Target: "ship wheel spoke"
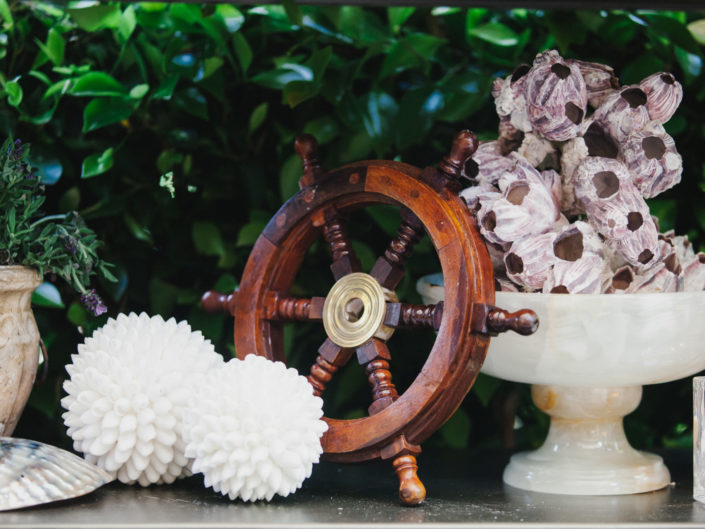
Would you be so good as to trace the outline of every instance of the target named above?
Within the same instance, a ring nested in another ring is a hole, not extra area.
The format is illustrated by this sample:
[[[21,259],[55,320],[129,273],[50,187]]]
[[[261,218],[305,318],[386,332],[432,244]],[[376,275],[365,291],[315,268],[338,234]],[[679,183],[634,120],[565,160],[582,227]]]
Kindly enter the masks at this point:
[[[295,321],[320,321],[322,318],[322,311],[325,298],[321,297],[305,298],[292,297],[275,291],[270,291],[265,295],[264,306],[264,315],[265,319],[282,322]]]
[[[385,251],[383,255],[378,258],[370,273],[382,286],[390,290],[394,290],[404,275],[404,265],[411,254],[415,245],[419,242],[425,233],[424,227],[420,220],[408,208],[401,208],[402,221],[396,236]]]
[[[334,208],[328,208],[313,217],[313,225],[320,228],[324,238],[330,247],[332,258],[331,270],[336,281],[342,277],[354,272],[361,272],[361,264],[355,253],[347,232],[347,223],[345,217]]]
[[[393,403],[398,397],[398,393],[392,381],[392,375],[389,369],[390,365],[391,355],[385,341],[376,337],[374,337],[356,348],[358,361],[364,368],[371,388],[373,401],[368,409],[369,415],[374,415]]]
[[[349,348],[344,348],[337,345],[328,337],[318,350],[316,359],[310,370],[310,373],[307,378],[314,390],[314,395],[321,396],[326,387],[326,385],[332,378],[336,371],[347,363],[352,355],[353,350]]]
[[[440,327],[443,314],[443,301],[437,304],[427,305],[421,305],[402,303],[394,303],[390,302],[386,304],[386,310],[384,324],[389,327],[396,328],[429,328],[437,331]]]

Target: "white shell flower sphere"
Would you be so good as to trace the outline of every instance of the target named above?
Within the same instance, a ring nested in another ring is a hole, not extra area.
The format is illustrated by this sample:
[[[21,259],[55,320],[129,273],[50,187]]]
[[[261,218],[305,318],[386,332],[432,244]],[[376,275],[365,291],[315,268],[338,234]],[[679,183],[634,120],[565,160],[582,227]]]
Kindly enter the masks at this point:
[[[192,332],[188,323],[131,313],[110,320],[78,347],[78,354],[72,355],[73,363],[66,368],[71,378],[63,384],[67,395],[60,403],[67,411],[62,416],[74,443],[74,449],[84,454],[85,459],[112,473],[123,483],[138,483],[144,486],[154,483],[171,483],[178,477],[189,474],[190,460],[185,456],[182,417],[184,408],[193,397],[192,389],[201,375],[224,364],[223,360],[200,332]]]
[[[246,501],[269,500],[276,494],[286,496],[298,489],[312,471],[312,464],[318,462],[322,449],[320,438],[329,426],[322,420],[322,399],[313,395],[312,388],[306,379],[293,368],[287,368],[282,362],[273,362],[250,353],[244,360],[232,359],[222,368],[207,375],[205,384],[199,385],[192,401],[193,405],[185,415],[186,456],[194,458],[193,472],[203,472],[205,485],[233,499],[239,497]]]

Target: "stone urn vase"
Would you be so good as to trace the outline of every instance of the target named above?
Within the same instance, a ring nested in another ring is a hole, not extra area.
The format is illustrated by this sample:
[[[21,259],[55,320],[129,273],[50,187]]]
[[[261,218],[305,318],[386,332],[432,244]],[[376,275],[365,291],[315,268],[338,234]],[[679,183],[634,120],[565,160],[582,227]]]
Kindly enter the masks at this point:
[[[41,284],[41,277],[35,269],[22,266],[0,266],[0,436],[10,436],[14,430],[31,392],[37,369],[39,352],[40,336],[31,308],[31,299],[33,291]]]

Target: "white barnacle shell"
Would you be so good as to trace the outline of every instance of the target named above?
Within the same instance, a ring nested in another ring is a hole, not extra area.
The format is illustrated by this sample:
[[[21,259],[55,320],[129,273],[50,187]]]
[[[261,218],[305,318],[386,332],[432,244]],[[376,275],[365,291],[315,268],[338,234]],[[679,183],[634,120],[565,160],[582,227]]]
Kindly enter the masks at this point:
[[[193,386],[197,384],[201,375],[222,365],[222,358],[200,332],[192,332],[188,323],[131,313],[110,320],[82,343],[67,368],[69,379],[63,384],[67,395],[60,403],[67,411],[62,415],[68,434],[74,441],[74,449],[83,453],[86,460],[109,472],[125,483],[137,482],[144,486],[154,483],[170,483],[179,477],[190,474],[190,461],[184,453],[183,412],[192,397]]]
[[[614,73],[613,67],[603,64],[572,59],[566,61],[578,66],[585,82],[587,91],[588,102],[594,108],[598,108],[609,95],[619,88],[619,82]]]
[[[696,291],[705,290],[705,253],[702,252],[695,255],[683,265],[683,291]]]
[[[579,132],[586,112],[587,102],[587,94],[585,82],[577,66],[562,59],[558,54],[547,56],[541,56],[541,60],[533,66],[526,76],[525,87],[524,91],[529,119],[533,130],[551,141],[564,141],[575,137]]]
[[[610,280],[605,285],[603,289],[603,293],[624,293],[629,292],[630,287],[636,278],[636,273],[630,265],[625,264],[614,271]]]
[[[487,241],[502,245],[505,245],[532,234],[544,233],[552,229],[560,214],[554,202],[551,191],[547,188],[540,174],[524,160],[513,152],[512,157],[517,161],[516,165],[511,173],[505,173],[498,182],[502,196],[490,203],[483,204],[478,214],[481,232]]]
[[[517,153],[527,160],[532,167],[537,167],[543,163],[548,158],[556,156],[556,150],[551,142],[534,133],[526,133],[521,144],[517,150]]]
[[[580,257],[572,261],[560,260],[549,270],[542,289],[544,293],[597,294],[601,293],[605,277],[605,262],[601,256],[584,251]]]
[[[640,270],[636,275],[635,279],[629,287],[628,292],[634,293],[655,292],[674,292],[683,290],[683,285],[682,268],[675,251],[673,247],[662,239],[659,243],[659,249],[661,257],[653,266]]]
[[[499,143],[496,139],[495,141],[481,143],[473,155],[468,159],[464,165],[463,172],[464,176],[474,182],[496,185],[498,180],[504,173],[512,171],[516,164],[515,160],[502,154]]]
[[[667,134],[662,125],[652,122],[644,128],[629,135],[625,141],[620,147],[620,158],[631,173],[633,182],[644,198],[652,198],[680,182],[682,170],[682,158],[676,149],[674,139]]]
[[[496,80],[493,86],[492,94],[494,98],[496,111],[500,118],[507,118],[514,127],[520,131],[527,132],[531,130],[531,125],[528,118],[525,98],[524,93],[524,84],[526,80],[526,74],[530,68],[528,65],[519,65],[512,74],[503,80]]]
[[[555,257],[560,260],[572,262],[578,260],[586,253],[590,253],[603,258],[604,246],[602,241],[591,225],[583,221],[576,221],[560,229],[555,238],[553,244],[553,252]]]
[[[540,174],[543,181],[550,193],[551,193],[556,211],[561,211],[561,204],[563,196],[563,192],[561,179],[561,175],[551,168],[550,170],[541,171]]]
[[[556,236],[554,232],[548,232],[523,238],[513,243],[507,252],[504,259],[507,277],[513,282],[528,291],[540,290],[546,280],[549,271],[556,261],[553,250],[553,242]]]
[[[638,86],[627,86],[608,96],[603,103],[594,113],[591,117],[605,127],[611,136],[618,142],[624,141],[629,134],[644,127],[651,119],[646,105],[647,97],[644,91]]]
[[[647,99],[646,106],[648,110],[651,120],[661,124],[666,123],[672,116],[675,112],[681,101],[683,96],[683,90],[681,86],[672,74],[664,72],[660,72],[651,75],[640,82],[639,86],[646,95]]]
[[[468,187],[460,191],[459,195],[465,202],[468,208],[472,214],[477,214],[484,203],[490,203],[490,204],[502,196],[501,192],[494,185],[484,182],[482,182],[476,185]]]
[[[322,399],[313,395],[309,382],[294,369],[251,353],[243,360],[233,359],[220,369],[208,375],[205,383],[196,388],[191,400],[191,406],[185,415],[186,454],[194,459],[193,471],[203,473],[205,485],[233,499],[240,497],[243,501],[271,500],[274,495],[286,496],[296,491],[312,473],[313,464],[318,462],[322,452],[321,437],[328,427],[323,420]]]

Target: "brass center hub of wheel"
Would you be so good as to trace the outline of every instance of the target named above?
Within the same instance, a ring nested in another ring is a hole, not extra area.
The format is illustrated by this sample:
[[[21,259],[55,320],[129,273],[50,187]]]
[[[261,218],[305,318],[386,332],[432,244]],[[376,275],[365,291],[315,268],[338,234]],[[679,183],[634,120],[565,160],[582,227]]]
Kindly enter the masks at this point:
[[[383,287],[370,275],[358,271],[347,275],[338,280],[329,292],[324,302],[322,318],[325,330],[329,338],[340,347],[353,348],[363,344],[375,336],[387,340],[395,330],[383,324],[386,310],[386,302],[397,302],[395,293]]]

